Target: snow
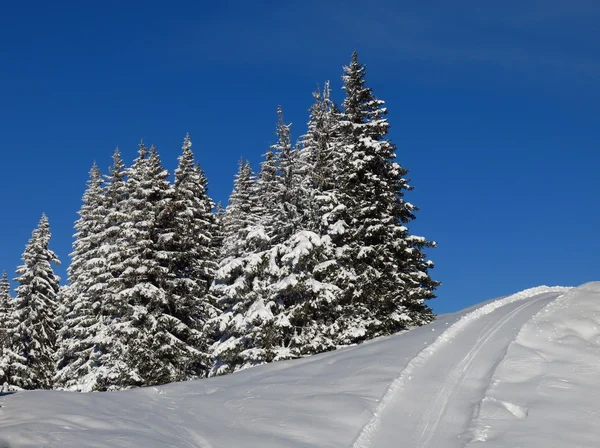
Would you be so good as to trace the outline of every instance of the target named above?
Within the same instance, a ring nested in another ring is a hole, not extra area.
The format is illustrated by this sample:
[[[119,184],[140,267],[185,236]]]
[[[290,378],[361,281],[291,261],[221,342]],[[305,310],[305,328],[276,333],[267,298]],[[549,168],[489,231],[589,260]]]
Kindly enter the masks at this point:
[[[592,282],[573,290],[556,300],[523,326],[495,371],[483,400],[478,408],[471,428],[472,442],[468,447],[542,446],[546,448],[563,447],[596,447],[600,445],[600,430],[597,425],[600,412],[600,386],[598,380],[600,369],[600,285]]]
[[[290,448],[445,447],[494,448],[505,447],[597,447],[600,436],[596,418],[600,412],[600,282],[575,288],[539,287],[485,303],[457,313],[442,316],[429,325],[394,336],[298,360],[276,362],[216,378],[126,391],[88,394],[53,391],[21,391],[11,394],[0,394],[0,446],[19,447],[47,446],[74,447],[233,447]]]
[[[517,324],[528,318],[547,303],[564,292],[564,288],[537,287],[487,304],[465,315],[445,331],[430,345],[409,362],[398,378],[392,382],[370,422],[366,425],[353,445],[356,448],[397,446],[398,442],[403,446],[419,447],[462,446],[461,440],[452,440],[452,436],[459,436],[469,422],[470,405],[484,392],[481,388],[482,382],[494,368],[497,359],[503,355]],[[399,434],[390,440],[387,427],[396,429]],[[494,313],[501,308],[501,313]]]

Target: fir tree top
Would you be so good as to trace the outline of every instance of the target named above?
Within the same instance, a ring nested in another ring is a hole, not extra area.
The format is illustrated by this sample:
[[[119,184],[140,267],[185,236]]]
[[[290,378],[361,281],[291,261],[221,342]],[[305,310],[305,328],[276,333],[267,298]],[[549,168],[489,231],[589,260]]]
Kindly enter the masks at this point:
[[[366,77],[366,69],[364,65],[359,62],[357,52],[354,52],[349,66],[344,66],[343,89],[346,93],[346,98],[342,104],[344,112],[343,117],[343,121],[358,125],[369,123],[369,131],[365,132],[376,139],[385,135],[388,131],[388,124],[384,117],[387,113],[387,109],[383,107],[384,102],[376,98],[373,94],[370,88],[366,86],[365,75]],[[364,136],[365,131],[355,126],[356,132]]]
[[[32,232],[32,236],[22,256],[24,264],[18,268],[17,273],[21,273],[29,268],[35,268],[36,264],[40,263],[49,268],[51,263],[59,265],[60,263],[59,259],[53,251],[49,249],[49,243],[51,236],[49,222],[45,212],[40,220],[37,228]],[[16,279],[21,283],[21,278]]]

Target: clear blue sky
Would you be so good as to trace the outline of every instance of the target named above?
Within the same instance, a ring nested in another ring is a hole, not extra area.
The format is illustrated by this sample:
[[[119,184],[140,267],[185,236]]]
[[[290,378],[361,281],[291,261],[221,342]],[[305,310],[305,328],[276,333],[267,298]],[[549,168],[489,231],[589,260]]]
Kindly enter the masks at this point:
[[[432,305],[437,312],[455,310],[486,299],[540,284],[574,285],[600,278],[599,204],[600,127],[600,5],[597,0],[445,1],[301,1],[49,2],[36,1],[4,2],[0,16],[0,185],[2,196],[0,227],[0,267],[12,275],[26,243],[42,212],[48,213],[53,233],[52,246],[65,264],[58,273],[65,278],[73,225],[93,160],[105,171],[118,144],[128,165],[134,158],[140,138],[158,147],[166,167],[172,172],[186,131],[191,134],[197,157],[209,177],[212,198],[226,202],[240,155],[250,159],[255,167],[274,137],[277,104],[281,104],[297,138],[304,131],[314,88],[329,78],[339,101],[342,67],[355,49],[367,67],[367,80],[377,96],[388,103],[392,140],[397,144],[399,161],[410,170],[414,190],[407,198],[421,208],[412,231],[438,241],[439,247],[430,253],[437,266],[431,273],[444,283]]]

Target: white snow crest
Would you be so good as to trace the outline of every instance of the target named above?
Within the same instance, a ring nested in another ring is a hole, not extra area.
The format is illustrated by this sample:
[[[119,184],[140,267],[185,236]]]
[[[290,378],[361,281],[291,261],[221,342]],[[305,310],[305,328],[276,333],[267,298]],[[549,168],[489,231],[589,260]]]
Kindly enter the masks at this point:
[[[600,283],[588,283],[572,290],[550,303],[523,326],[496,369],[483,399],[476,411],[470,429],[471,442],[466,446],[480,446],[493,440],[492,446],[530,446],[534,433],[536,445],[545,447],[598,446],[598,398],[600,391],[598,384],[598,368],[600,361]]]
[[[498,300],[496,300],[476,309],[465,315],[452,325],[445,330],[435,341],[424,349],[408,363],[406,367],[394,381],[390,385],[383,396],[379,404],[375,410],[371,419],[362,429],[352,445],[353,448],[369,448],[371,440],[373,435],[379,427],[381,413],[393,399],[398,391],[402,390],[411,379],[416,367],[420,366],[423,362],[454,338],[456,334],[463,330],[469,323],[483,316],[491,313],[501,307],[517,301],[528,299],[535,296],[546,293],[566,292],[573,288],[556,286],[554,287],[544,286],[540,286],[525,290]]]

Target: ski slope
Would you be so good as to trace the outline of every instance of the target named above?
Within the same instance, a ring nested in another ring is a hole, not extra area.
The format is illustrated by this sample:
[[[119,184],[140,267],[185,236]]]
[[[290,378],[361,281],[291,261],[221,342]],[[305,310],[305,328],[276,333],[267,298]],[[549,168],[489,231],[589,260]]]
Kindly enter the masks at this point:
[[[600,447],[600,427],[596,424],[600,411],[600,283],[590,283],[577,288],[539,287],[485,303],[457,313],[443,316],[430,325],[395,336],[304,359],[276,363],[217,378],[120,392],[83,394],[52,391],[21,392],[0,397],[0,447],[140,447],[286,447],[290,448],[447,447]]]

